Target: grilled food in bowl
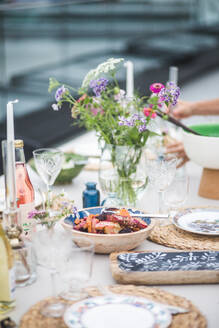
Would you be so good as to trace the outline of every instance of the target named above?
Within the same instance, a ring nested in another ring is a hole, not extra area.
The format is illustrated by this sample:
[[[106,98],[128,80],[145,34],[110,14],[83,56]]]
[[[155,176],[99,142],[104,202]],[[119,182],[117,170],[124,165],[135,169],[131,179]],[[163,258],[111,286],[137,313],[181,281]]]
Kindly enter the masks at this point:
[[[87,208],[80,211],[76,214],[65,218],[61,221],[63,227],[68,230],[71,230],[73,235],[86,237],[94,242],[95,246],[95,253],[108,254],[112,252],[127,251],[135,248],[141,244],[150,234],[155,225],[155,220],[153,220],[147,216],[139,218],[137,217],[132,217],[132,214],[144,213],[134,209],[123,209],[123,215],[118,214],[118,209],[112,209],[115,213],[110,217],[108,208],[107,210],[102,207],[95,207],[91,208]],[[123,216],[124,220],[121,220]]]

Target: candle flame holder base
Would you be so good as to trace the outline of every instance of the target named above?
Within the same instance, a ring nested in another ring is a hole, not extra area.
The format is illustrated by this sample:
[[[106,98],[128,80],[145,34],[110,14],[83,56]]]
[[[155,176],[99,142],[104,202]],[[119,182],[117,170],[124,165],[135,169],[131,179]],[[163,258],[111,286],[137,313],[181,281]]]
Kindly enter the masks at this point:
[[[3,223],[4,229],[8,238],[12,248],[17,248],[22,247],[23,243],[22,236],[22,228],[20,224],[19,225],[20,219],[20,214],[19,209],[15,208],[17,209],[6,209],[3,213]]]

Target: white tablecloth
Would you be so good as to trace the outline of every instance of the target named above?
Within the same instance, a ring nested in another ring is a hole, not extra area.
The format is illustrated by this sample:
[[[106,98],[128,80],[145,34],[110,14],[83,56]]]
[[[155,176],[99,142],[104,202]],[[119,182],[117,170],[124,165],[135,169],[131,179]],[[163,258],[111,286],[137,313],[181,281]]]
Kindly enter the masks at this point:
[[[219,286],[216,284],[200,285],[172,285],[158,286],[161,288],[177,295],[185,297],[194,303],[201,311],[207,319],[209,328],[215,328],[219,327]],[[12,313],[12,317],[17,323],[21,317],[33,304],[42,299],[51,295],[51,288],[49,274],[45,269],[39,268],[37,281],[33,285],[23,288],[16,289],[16,308]],[[193,163],[187,163],[187,172],[190,177],[190,188],[189,195],[186,206],[215,205],[219,205],[219,201],[205,199],[198,196],[198,188],[202,169]],[[65,191],[75,200],[75,203],[78,208],[82,208],[82,192],[87,181],[94,181],[98,182],[98,175],[97,171],[87,171],[83,170],[79,176],[74,180],[72,184],[64,187]],[[115,284],[110,271],[109,262],[109,257],[106,255],[95,255],[92,281],[92,285],[101,282],[101,284]],[[71,142],[60,148],[64,150],[68,150],[72,148],[83,153],[90,151],[93,155],[97,149],[97,143],[92,132]],[[139,207],[150,211],[157,211],[157,200],[156,193],[149,187],[148,187],[141,202],[139,203]],[[161,250],[166,248],[146,240],[139,248],[139,250]],[[35,185],[42,183],[31,173],[32,179]],[[55,191],[61,191],[63,186],[55,187]]]

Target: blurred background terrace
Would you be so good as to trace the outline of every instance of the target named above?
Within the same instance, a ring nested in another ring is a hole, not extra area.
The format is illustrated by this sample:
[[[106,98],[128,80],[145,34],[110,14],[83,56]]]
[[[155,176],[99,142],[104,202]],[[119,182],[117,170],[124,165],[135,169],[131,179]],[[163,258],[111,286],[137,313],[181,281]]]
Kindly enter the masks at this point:
[[[91,69],[101,62],[111,57],[123,57],[127,60],[132,60],[135,68],[135,86],[141,94],[147,94],[146,88],[150,83],[158,81],[165,84],[168,79],[168,72],[169,66],[179,66],[179,85],[183,86],[219,67],[219,0],[104,0],[77,0],[73,1],[62,0],[0,1],[0,139],[5,139],[5,123],[6,105],[9,100],[18,98],[19,102],[15,108],[15,137],[24,139],[27,159],[31,156],[32,148],[54,146],[84,131],[72,125],[68,107],[56,113],[51,109],[51,105],[54,101],[54,94],[48,94],[48,85],[49,77],[53,77],[76,88],[80,87],[84,75]],[[119,72],[119,78],[123,87],[125,80],[125,69]]]

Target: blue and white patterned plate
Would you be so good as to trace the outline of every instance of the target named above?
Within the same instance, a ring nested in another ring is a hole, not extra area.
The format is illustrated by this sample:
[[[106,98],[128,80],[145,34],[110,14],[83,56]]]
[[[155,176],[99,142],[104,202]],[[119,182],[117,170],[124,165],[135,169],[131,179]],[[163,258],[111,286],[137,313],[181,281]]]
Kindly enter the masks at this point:
[[[103,211],[104,207],[100,206],[101,207],[93,207],[80,210],[75,215],[71,215],[67,217],[64,219],[64,223],[69,225],[74,226],[74,222],[76,218],[81,218],[79,219],[86,217],[90,214],[99,214]],[[135,209],[127,208],[127,210],[131,213],[129,214],[133,214],[144,213],[140,211]],[[148,226],[151,222],[151,219],[147,216],[143,217],[140,218],[145,221],[147,224]]]
[[[172,317],[168,310],[160,305],[152,301],[145,298],[138,297],[127,295],[109,295],[93,298],[89,298],[72,305],[67,309],[64,315],[64,321],[69,328],[131,328],[135,327],[142,328],[165,328],[169,326],[172,320]]]
[[[194,208],[190,208],[176,214],[173,219],[173,223],[179,228],[186,231],[199,234],[205,235],[218,236],[219,234],[219,209],[213,208],[202,208],[198,209]]]

